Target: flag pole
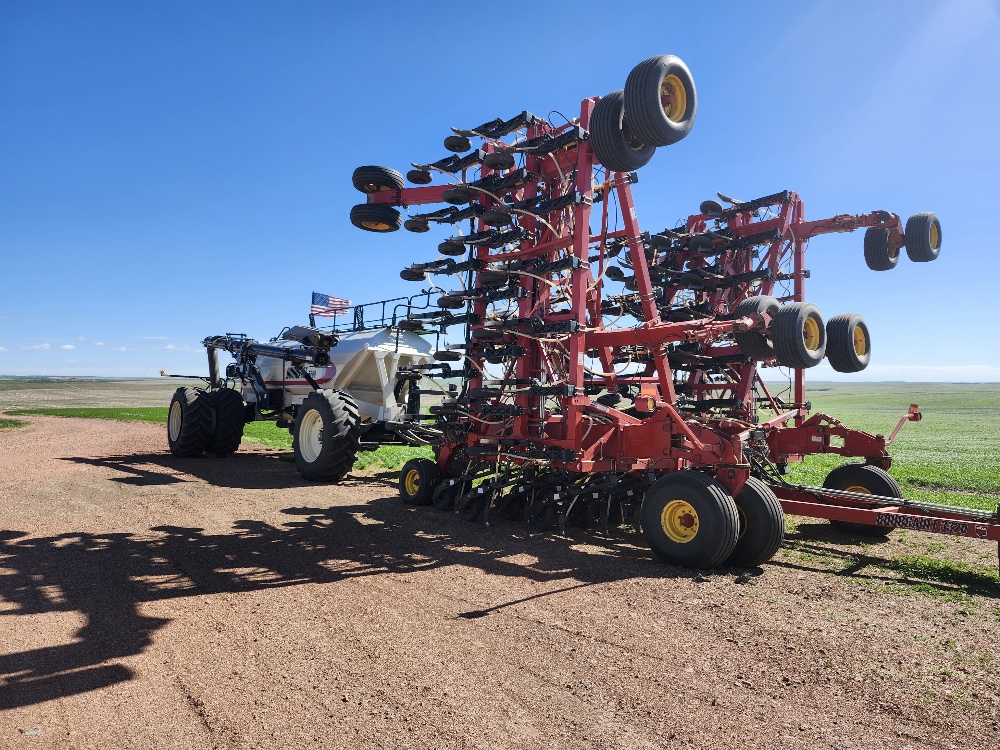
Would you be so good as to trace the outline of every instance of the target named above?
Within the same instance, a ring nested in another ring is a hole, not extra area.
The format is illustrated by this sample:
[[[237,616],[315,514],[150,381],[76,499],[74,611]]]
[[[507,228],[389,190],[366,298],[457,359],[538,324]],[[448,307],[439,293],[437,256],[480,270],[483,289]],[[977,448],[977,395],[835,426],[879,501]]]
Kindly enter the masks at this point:
[[[309,317],[309,323],[310,327],[314,328],[316,327],[315,316],[312,312],[310,312]],[[313,301],[313,298],[311,298],[311,305]],[[315,293],[312,294],[315,295]]]

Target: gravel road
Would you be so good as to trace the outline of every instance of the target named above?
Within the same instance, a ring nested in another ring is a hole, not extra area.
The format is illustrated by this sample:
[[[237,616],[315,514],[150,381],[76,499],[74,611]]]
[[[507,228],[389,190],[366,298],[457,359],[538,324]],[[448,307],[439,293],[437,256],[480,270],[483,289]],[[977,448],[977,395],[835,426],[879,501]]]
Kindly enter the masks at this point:
[[[789,545],[761,571],[724,570],[704,575],[655,563],[633,537],[536,536],[503,521],[487,529],[438,512],[399,504],[392,475],[357,476],[337,485],[306,484],[280,453],[249,447],[230,459],[176,459],[165,452],[164,428],[148,424],[33,417],[30,427],[0,431],[0,747],[7,748],[658,748],[996,748],[1000,722],[1000,591],[977,587],[974,574],[949,583],[904,581],[890,564],[909,554],[995,566],[993,545],[903,532],[880,544],[859,545],[811,520],[790,528]]]

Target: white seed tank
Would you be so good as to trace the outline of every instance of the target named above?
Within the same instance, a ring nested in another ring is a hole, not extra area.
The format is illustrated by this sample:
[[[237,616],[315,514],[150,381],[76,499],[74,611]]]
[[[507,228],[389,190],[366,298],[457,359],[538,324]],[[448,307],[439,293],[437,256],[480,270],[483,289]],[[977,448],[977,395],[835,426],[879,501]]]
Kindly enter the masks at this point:
[[[413,332],[385,328],[338,334],[339,342],[330,352],[330,365],[326,367],[310,367],[304,368],[320,387],[347,391],[356,400],[363,421],[381,421],[397,419],[405,412],[405,402],[397,402],[394,393],[396,382],[395,376],[398,369],[431,362],[433,349],[429,342]],[[259,356],[255,361],[269,392],[279,389],[283,391],[283,402],[284,407],[300,404],[313,389],[306,379],[288,363],[276,358]],[[298,341],[277,340],[269,344],[291,348],[302,346]],[[253,389],[248,385],[243,387],[243,395],[248,402],[257,401]],[[405,401],[405,392],[401,396]]]

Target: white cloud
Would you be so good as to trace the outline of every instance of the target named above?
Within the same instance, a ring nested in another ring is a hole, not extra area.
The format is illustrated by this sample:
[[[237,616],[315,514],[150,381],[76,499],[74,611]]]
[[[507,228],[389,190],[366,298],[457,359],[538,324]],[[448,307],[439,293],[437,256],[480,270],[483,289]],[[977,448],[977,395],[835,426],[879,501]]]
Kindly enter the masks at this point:
[[[65,350],[75,350],[76,346],[71,344],[68,344],[60,346],[60,349]]]
[[[99,346],[97,347],[104,346],[104,342],[100,341],[98,341],[93,343],[93,346]]]
[[[86,340],[87,339],[83,336],[79,336],[78,339],[81,342]]]
[[[126,348],[123,346],[117,348],[117,351],[126,351]]]
[[[172,344],[169,344],[165,346],[165,350],[171,351],[177,349],[176,345]]]
[[[49,343],[45,343],[41,344],[26,346],[22,346],[21,349],[26,351],[33,350],[48,350],[52,348]]]
[[[0,351],[5,352],[5,351],[9,351],[8,347],[2,346],[0,346]]]

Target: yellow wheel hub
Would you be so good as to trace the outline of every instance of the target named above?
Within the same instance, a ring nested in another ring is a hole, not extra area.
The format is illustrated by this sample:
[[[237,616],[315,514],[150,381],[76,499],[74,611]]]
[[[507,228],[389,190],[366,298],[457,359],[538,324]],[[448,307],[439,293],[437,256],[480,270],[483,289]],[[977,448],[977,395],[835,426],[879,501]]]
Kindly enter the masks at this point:
[[[818,350],[820,343],[820,330],[819,325],[813,317],[808,317],[803,324],[803,341],[807,349],[811,351]]]
[[[682,81],[675,75],[668,75],[663,80],[660,87],[661,106],[666,117],[673,122],[680,122],[683,118],[687,108],[686,91]]]
[[[378,231],[385,231],[389,229],[389,225],[385,223],[381,222],[368,221],[366,222],[361,222],[364,227],[371,230]]]
[[[420,486],[420,476],[419,471],[415,469],[411,469],[406,475],[404,479],[404,487],[408,495],[412,497],[418,493]]]
[[[864,331],[860,326],[856,326],[853,333],[853,342],[855,353],[859,356],[863,356],[868,350],[868,344],[867,337]]]
[[[845,491],[850,492],[861,494],[872,494],[872,492],[866,487],[859,485],[853,485],[846,488],[845,487]]]
[[[940,246],[940,232],[938,224],[936,222],[932,222],[930,228],[930,244],[931,248],[936,249]]]
[[[668,538],[672,541],[678,543],[686,543],[695,538],[698,532],[699,524],[698,514],[692,505],[684,500],[676,499],[667,503],[661,513],[661,527]]]

